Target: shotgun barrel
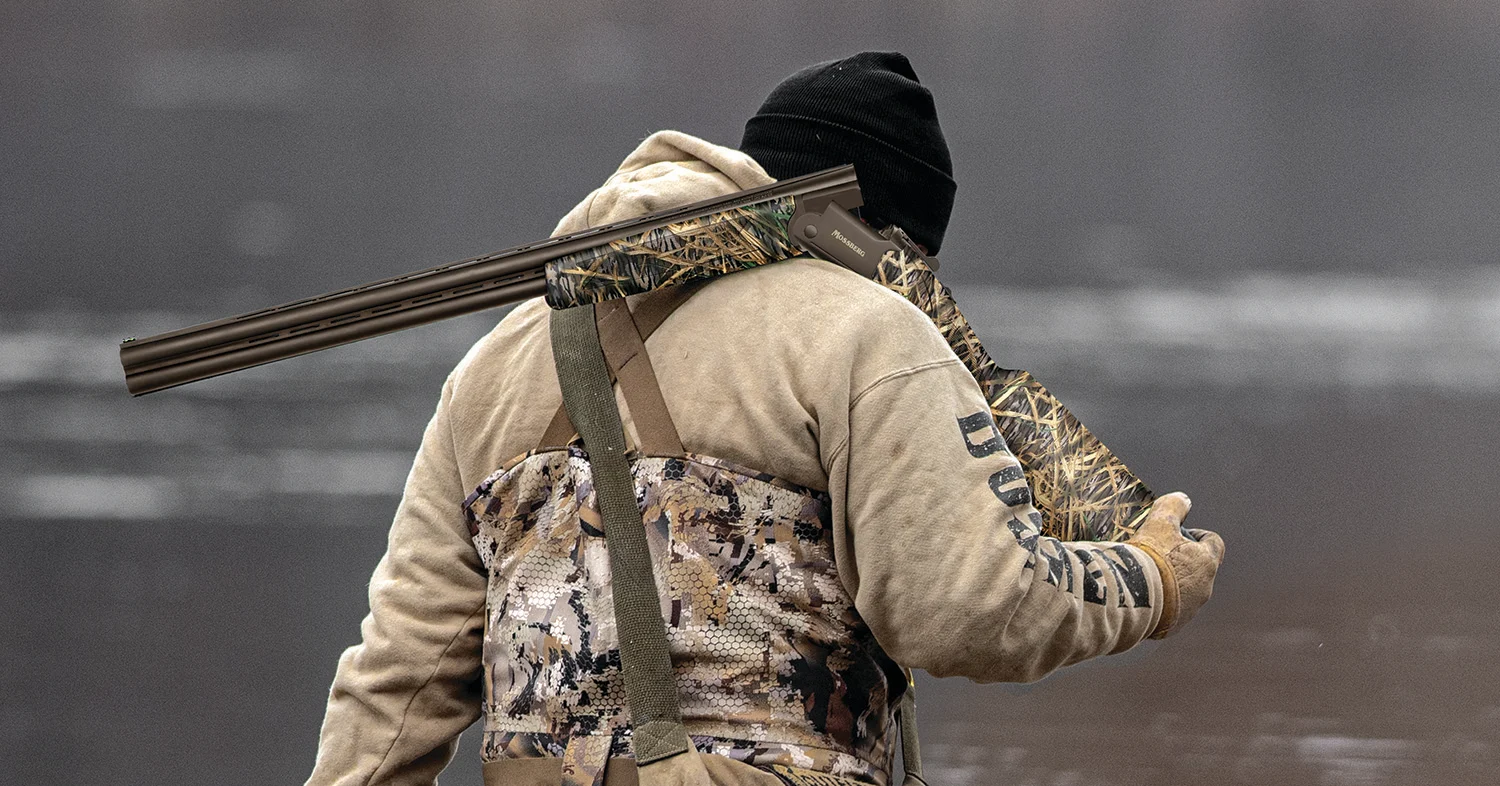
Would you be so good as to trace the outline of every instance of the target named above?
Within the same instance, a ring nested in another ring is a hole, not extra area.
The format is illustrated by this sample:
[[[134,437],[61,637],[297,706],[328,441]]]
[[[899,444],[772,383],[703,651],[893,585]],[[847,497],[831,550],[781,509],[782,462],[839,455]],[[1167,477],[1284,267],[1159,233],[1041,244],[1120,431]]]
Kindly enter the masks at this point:
[[[550,267],[560,260],[597,259],[615,246],[637,246],[646,238],[675,237],[668,228],[694,218],[703,226],[728,225],[716,215],[738,216],[742,209],[768,204],[824,209],[835,200],[847,211],[861,204],[853,166],[843,166],[796,178],[557,237],[511,249],[141,339],[126,339],[119,347],[129,393],[139,395],[456,316],[517,302],[546,293]],[[805,251],[793,244],[784,249],[782,259]]]

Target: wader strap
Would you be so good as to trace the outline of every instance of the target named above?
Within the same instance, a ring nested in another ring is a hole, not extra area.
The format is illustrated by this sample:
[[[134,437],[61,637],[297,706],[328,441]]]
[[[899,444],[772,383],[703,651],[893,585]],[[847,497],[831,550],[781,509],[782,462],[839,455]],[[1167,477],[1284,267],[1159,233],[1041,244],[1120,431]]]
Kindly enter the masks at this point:
[[[636,309],[632,313],[643,340],[649,337],[678,307],[710,281],[700,280],[657,290],[639,299]]]
[[[616,299],[596,304],[598,333],[604,354],[610,368],[614,371],[640,440],[639,448],[644,455],[681,456],[683,451],[679,436],[669,414],[649,357],[625,299]]]
[[[559,406],[552,420],[537,445],[537,449],[567,445],[577,432],[569,419],[565,406]]]
[[[588,454],[599,509],[604,525],[612,575],[612,599],[620,641],[621,667],[631,719],[633,753],[641,766],[688,751],[692,746],[681,721],[677,692],[644,523],[636,502],[633,479],[625,455],[624,434],[598,334],[594,306],[583,306],[551,311],[551,339],[565,408],[581,435]]]
[[[644,341],[681,305],[709,281],[703,280],[656,290],[640,298],[635,311],[630,314],[640,341],[644,370],[650,374],[649,387],[654,389],[654,398],[661,400],[660,390],[648,358],[644,353]],[[564,406],[560,406],[538,444],[537,449],[566,445],[576,433]],[[628,378],[620,383],[634,422],[643,442],[653,442],[655,437],[650,436],[635,400],[630,397],[632,384]],[[644,452],[655,455],[679,455],[682,451],[675,427],[667,415],[665,419],[671,435],[663,441],[669,445],[676,444],[677,450],[663,453],[641,447]],[[607,361],[612,359],[607,336],[603,339]],[[611,361],[611,382],[616,379],[618,372]],[[658,411],[665,416],[666,410],[663,400]],[[620,298],[619,303],[623,306],[626,301]]]
[[[915,691],[914,680],[908,671],[908,684],[899,702],[897,713],[902,742],[902,753],[904,776],[903,786],[928,786],[921,776],[922,768],[918,734],[916,722]]]

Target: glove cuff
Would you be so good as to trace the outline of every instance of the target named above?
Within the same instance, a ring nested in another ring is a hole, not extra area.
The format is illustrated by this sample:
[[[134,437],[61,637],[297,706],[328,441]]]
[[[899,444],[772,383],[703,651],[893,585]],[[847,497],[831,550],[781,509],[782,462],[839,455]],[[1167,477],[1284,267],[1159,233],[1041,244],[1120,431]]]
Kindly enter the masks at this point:
[[[1156,565],[1161,578],[1162,589],[1161,600],[1161,613],[1156,626],[1148,637],[1154,639],[1164,638],[1171,633],[1178,617],[1180,605],[1180,593],[1174,570],[1164,555],[1146,541],[1130,541],[1128,544],[1139,548],[1147,554]]]

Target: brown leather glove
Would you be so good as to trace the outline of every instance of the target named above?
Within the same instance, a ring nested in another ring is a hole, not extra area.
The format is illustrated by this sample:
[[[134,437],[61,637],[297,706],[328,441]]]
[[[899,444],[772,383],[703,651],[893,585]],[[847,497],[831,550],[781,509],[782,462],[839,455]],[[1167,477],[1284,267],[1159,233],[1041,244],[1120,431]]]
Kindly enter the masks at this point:
[[[1159,497],[1137,533],[1125,542],[1143,549],[1155,562],[1161,575],[1163,588],[1162,613],[1159,621],[1149,638],[1160,639],[1172,634],[1185,625],[1210,598],[1217,570],[1222,561],[1225,548],[1223,540],[1214,532],[1198,529],[1185,530],[1191,538],[1184,536],[1181,524],[1191,506],[1189,498],[1180,491]]]

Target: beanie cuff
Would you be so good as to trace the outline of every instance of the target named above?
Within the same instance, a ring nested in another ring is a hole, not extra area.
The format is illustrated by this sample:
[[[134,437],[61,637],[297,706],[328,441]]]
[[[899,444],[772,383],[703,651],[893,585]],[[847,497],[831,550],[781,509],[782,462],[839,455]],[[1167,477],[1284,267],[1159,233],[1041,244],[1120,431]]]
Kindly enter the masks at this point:
[[[757,121],[771,119],[781,119],[834,128],[849,134],[857,135],[866,141],[871,142],[902,156],[907,160],[924,168],[933,176],[952,184],[956,191],[956,183],[950,175],[927,161],[914,155],[884,140],[853,127],[821,118],[785,113],[762,113],[754,116],[747,122],[746,134],[749,135],[749,126]]]

